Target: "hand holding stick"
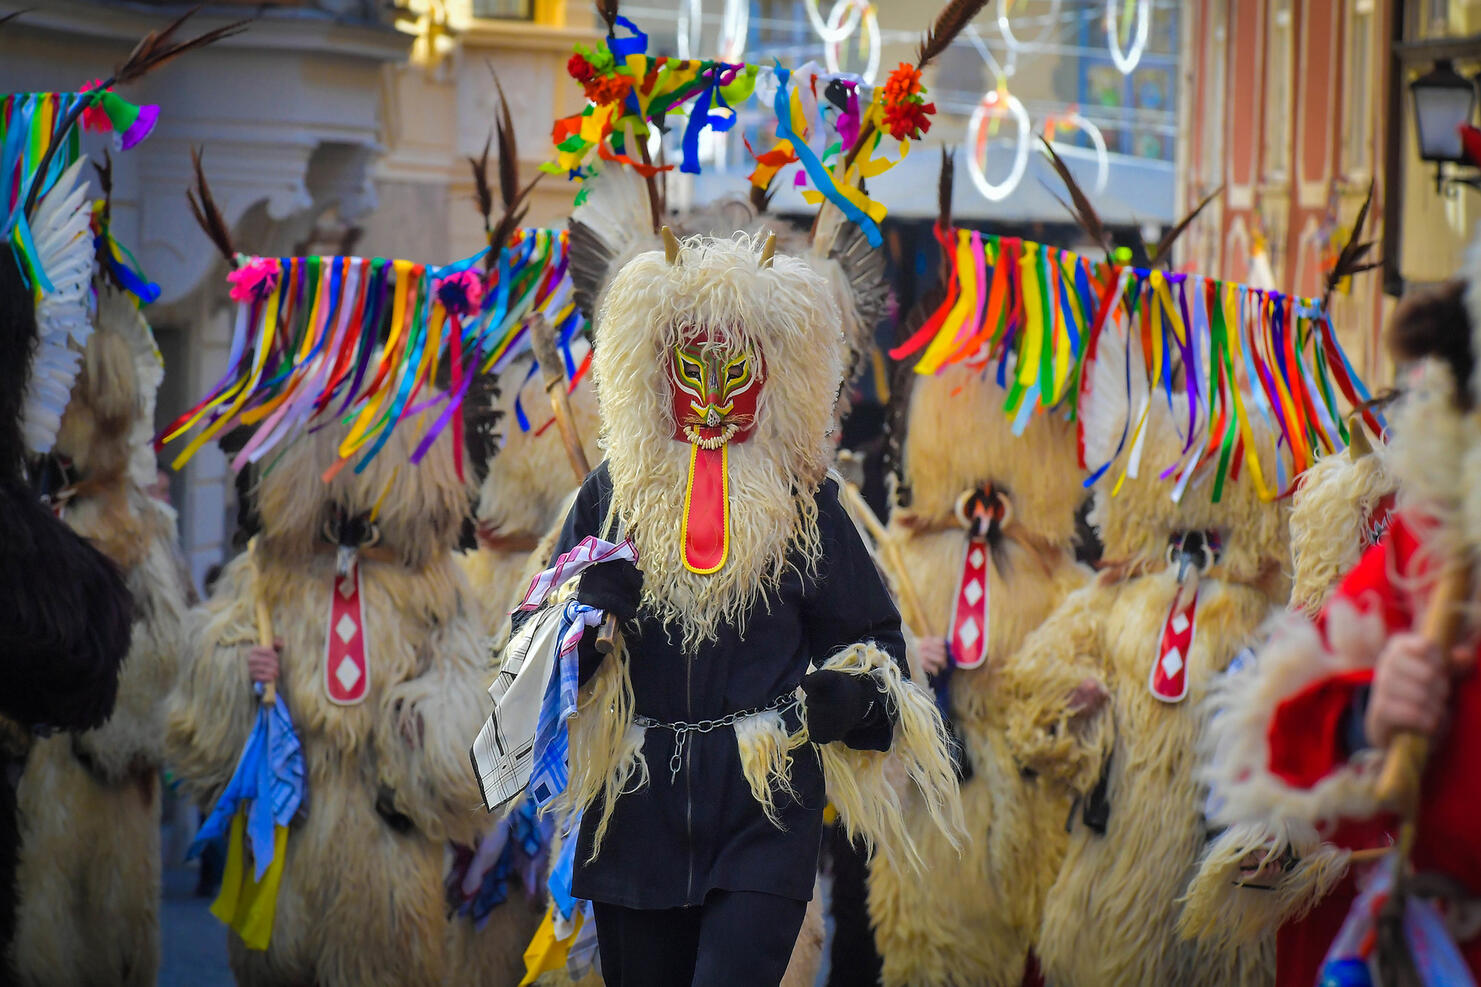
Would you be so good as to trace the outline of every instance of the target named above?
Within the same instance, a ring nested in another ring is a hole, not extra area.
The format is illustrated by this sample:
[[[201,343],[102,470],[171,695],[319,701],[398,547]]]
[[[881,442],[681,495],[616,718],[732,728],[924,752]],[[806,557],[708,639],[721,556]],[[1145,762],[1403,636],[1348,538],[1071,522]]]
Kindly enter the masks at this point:
[[[250,547],[254,568],[254,581],[255,613],[258,642],[261,647],[272,649],[275,644],[270,612],[264,590],[264,581],[258,551],[257,540],[254,538]],[[276,681],[269,681],[264,684],[261,700],[264,705],[271,706],[276,703]]]
[[[1406,839],[1412,841],[1412,822],[1424,766],[1429,750],[1429,739],[1417,734],[1403,733],[1396,736],[1390,745],[1375,789],[1378,799],[1383,805],[1402,811],[1406,820],[1401,833],[1401,846],[1407,854]],[[1447,655],[1458,642],[1463,632],[1463,605],[1470,593],[1470,572],[1464,563],[1451,559],[1439,577],[1425,615],[1423,634]]]

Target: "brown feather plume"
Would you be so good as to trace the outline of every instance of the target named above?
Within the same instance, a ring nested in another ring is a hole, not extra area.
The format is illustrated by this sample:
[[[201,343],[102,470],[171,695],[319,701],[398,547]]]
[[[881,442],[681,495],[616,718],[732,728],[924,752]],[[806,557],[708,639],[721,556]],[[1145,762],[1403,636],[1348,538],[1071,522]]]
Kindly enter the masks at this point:
[[[105,148],[103,162],[94,161],[93,166],[97,175],[100,189],[103,195],[101,213],[101,221],[106,226],[111,220],[111,200],[113,188],[113,177],[111,152]],[[97,258],[96,268],[99,275],[118,289],[123,287],[108,256],[109,248],[104,238],[98,237],[94,251]]]
[[[1366,224],[1374,193],[1374,184],[1371,180],[1364,201],[1355,219],[1346,242],[1327,277],[1324,294],[1324,309],[1341,281],[1356,274],[1382,266],[1382,260],[1364,262],[1376,244],[1376,240],[1362,241],[1363,229]]]
[[[1109,258],[1113,249],[1113,238],[1064,161],[1057,153],[1048,139],[1040,134],[1040,140],[1046,154],[1069,194],[1074,207],[1060,201],[1093,243],[1101,247]]]
[[[950,230],[952,223],[952,201],[954,186],[954,153],[943,143],[941,150],[941,163],[938,184],[938,210],[937,227],[943,230]]]
[[[918,49],[916,69],[922,69],[947,49],[952,42],[987,5],[988,0],[952,0],[941,12],[922,40]]]
[[[192,147],[191,156],[196,178],[195,188],[186,192],[191,210],[197,222],[232,268],[237,267],[237,252],[233,244],[229,228],[214,200],[203,169],[201,150]]]
[[[508,101],[496,72],[490,63],[489,68],[500,99],[500,119],[498,125],[499,147],[499,176],[501,197],[506,209],[514,205],[518,191],[518,165],[517,138]]]
[[[478,158],[468,157],[475,188],[475,202],[482,217],[486,236],[491,232],[491,217],[493,209],[493,197],[488,175],[488,159],[493,134],[489,134],[481,154]]]
[[[617,16],[619,12],[619,0],[596,0],[596,10],[606,25],[609,38],[615,33]]]
[[[90,91],[86,98],[80,99],[54,129],[54,135],[35,174],[46,174],[57,149],[83,112],[112,87],[137,81],[149,73],[184,53],[200,48],[244,31],[254,18],[243,19],[205,33],[189,41],[173,42],[173,36],[182,24],[199,10],[199,5],[186,12],[162,30],[150,32],[134,47],[129,56],[115,71],[114,75]],[[31,187],[24,208],[25,214],[30,215],[43,183],[35,182]]]
[[[105,218],[111,216],[111,199],[113,188],[113,166],[110,149],[104,148],[103,163],[92,162],[98,177],[100,190],[103,194],[103,213]]]
[[[529,209],[526,200],[543,176],[539,174],[521,189],[519,184],[517,140],[509,103],[491,63],[489,67],[500,99],[500,115],[496,122],[499,159],[499,179],[500,195],[503,211],[501,217],[489,232],[490,253],[488,264],[496,263],[498,251],[502,250],[514,232],[521,224]]]
[[[133,82],[184,53],[241,33],[252,22],[251,18],[240,20],[209,31],[193,39],[176,43],[173,36],[184,23],[201,9],[199,5],[187,11],[164,28],[147,34],[134,48],[128,57],[115,71],[112,84],[119,85]]]
[[[1149,254],[1149,259],[1152,266],[1160,265],[1171,267],[1171,250],[1173,246],[1205,208],[1223,193],[1225,186],[1221,185],[1210,193],[1192,210],[1187,214],[1162,237]]]

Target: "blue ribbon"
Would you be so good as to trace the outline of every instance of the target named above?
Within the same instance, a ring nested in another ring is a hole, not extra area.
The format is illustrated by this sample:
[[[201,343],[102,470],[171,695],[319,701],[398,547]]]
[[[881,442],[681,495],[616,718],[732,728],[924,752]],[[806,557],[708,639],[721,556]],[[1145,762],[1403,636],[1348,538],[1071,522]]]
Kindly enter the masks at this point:
[[[778,140],[786,140],[790,143],[808,177],[820,193],[843,213],[845,217],[863,230],[871,247],[878,248],[882,246],[882,235],[877,225],[867,214],[840,193],[827,169],[812,150],[790,127],[790,110],[788,92],[790,72],[777,62],[775,71],[778,81],[773,108],[777,120],[776,133]]]

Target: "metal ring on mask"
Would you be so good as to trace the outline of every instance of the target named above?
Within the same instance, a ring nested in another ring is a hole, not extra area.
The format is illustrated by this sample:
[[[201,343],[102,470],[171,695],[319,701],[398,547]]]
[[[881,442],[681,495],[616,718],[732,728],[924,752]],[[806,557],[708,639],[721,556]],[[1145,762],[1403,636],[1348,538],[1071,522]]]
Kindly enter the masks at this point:
[[[1011,523],[1013,515],[1011,499],[1004,491],[990,485],[986,490],[980,489],[962,491],[956,500],[953,510],[954,517],[962,528],[972,530],[977,519],[967,513],[973,500],[980,497],[993,503],[996,508],[991,519],[996,522],[1001,531]]]

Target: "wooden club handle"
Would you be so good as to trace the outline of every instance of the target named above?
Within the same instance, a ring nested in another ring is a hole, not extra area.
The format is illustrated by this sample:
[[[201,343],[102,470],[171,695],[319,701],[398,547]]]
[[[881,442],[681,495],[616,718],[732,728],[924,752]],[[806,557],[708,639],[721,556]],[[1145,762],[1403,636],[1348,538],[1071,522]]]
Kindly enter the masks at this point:
[[[1417,801],[1419,785],[1429,750],[1428,738],[1412,733],[1403,733],[1392,739],[1374,792],[1382,804],[1411,814]],[[1441,574],[1425,615],[1423,635],[1447,653],[1458,643],[1463,627],[1463,604],[1470,591],[1470,572],[1464,564],[1452,563]]]
[[[274,639],[270,613],[266,601],[259,592],[256,602],[256,621],[259,644],[263,647],[274,648]],[[262,702],[267,705],[273,705],[276,700],[276,681],[270,681],[265,684],[262,696]]]
[[[617,621],[611,614],[606,614],[599,629],[595,644],[597,652],[604,655],[610,654],[615,650],[619,631]]]

